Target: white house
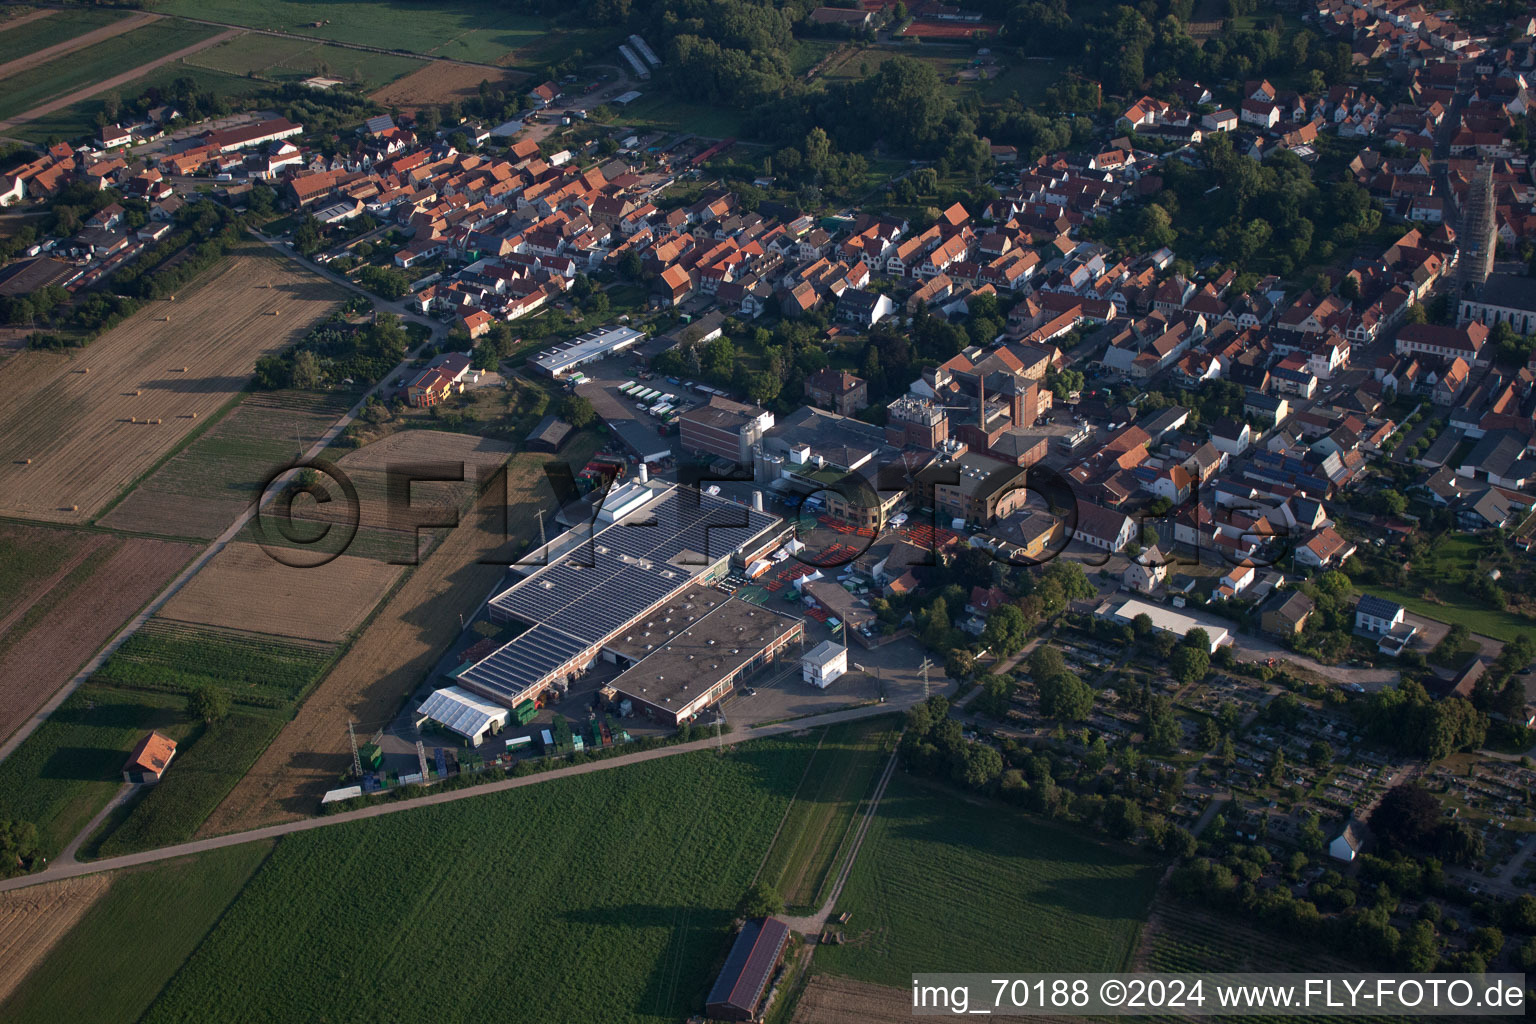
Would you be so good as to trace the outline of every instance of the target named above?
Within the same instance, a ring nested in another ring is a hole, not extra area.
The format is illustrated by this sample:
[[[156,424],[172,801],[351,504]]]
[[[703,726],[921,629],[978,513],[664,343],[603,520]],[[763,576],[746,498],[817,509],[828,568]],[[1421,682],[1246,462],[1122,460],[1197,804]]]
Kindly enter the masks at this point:
[[[1090,503],[1078,503],[1078,519],[1072,534],[1073,538],[1093,547],[1109,551],[1120,551],[1135,535],[1135,522],[1123,513]]]
[[[803,681],[824,689],[847,671],[848,659],[848,649],[829,640],[823,642],[801,657]]]
[[[1378,635],[1390,633],[1404,622],[1405,609],[1397,603],[1372,595],[1366,594],[1361,597],[1357,603],[1355,611],[1355,630],[1359,632]]]

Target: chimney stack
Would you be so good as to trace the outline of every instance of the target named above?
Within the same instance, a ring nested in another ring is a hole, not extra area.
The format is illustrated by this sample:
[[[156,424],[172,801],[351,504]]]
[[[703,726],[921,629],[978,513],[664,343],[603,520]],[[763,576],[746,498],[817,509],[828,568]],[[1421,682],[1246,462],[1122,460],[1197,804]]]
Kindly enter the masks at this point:
[[[639,465],[638,472],[638,481],[643,484],[647,483],[649,479],[648,464],[642,461]]]
[[[982,432],[986,433],[986,421],[985,404],[986,400],[985,377],[984,373],[978,375],[978,425]]]
[[[764,511],[764,500],[762,490],[754,490],[753,494],[752,505],[753,509],[760,513]]]

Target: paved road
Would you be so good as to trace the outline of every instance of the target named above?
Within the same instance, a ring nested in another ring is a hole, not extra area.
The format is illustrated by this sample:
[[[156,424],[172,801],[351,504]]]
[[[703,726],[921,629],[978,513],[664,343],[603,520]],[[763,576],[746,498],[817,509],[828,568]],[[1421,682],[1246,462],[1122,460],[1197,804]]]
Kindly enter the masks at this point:
[[[217,554],[242,532],[251,519],[279,493],[293,474],[288,474],[270,486],[259,503],[253,503],[185,568],[63,687],[0,746],[0,761],[4,760],[28,737],[131,636]],[[386,387],[388,381],[407,368],[419,352],[418,348],[368,392],[319,438],[300,461],[307,462],[318,457],[361,412],[368,398]],[[403,310],[403,303],[379,302],[375,304],[392,312],[398,311],[415,322],[423,322],[433,329],[433,340],[447,330],[442,324]],[[305,267],[366,296],[366,291],[341,276],[305,263]],[[291,258],[291,254],[278,242],[262,237],[263,241]]]
[[[24,888],[56,880],[147,864],[315,829],[498,793],[550,781],[697,751],[854,720],[904,711],[913,701],[902,704],[868,705],[703,739],[548,771],[537,775],[513,778],[466,789],[439,792],[412,800],[398,801],[383,797],[367,807],[323,817],[317,817],[86,863],[66,863],[59,859],[40,872],[0,882],[0,892]]]

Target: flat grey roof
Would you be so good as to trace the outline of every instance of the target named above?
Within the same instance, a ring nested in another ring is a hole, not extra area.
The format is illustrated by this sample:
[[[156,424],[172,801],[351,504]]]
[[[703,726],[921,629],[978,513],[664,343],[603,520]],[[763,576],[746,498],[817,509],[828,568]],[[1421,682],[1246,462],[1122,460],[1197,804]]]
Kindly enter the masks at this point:
[[[580,364],[623,349],[645,337],[643,333],[628,327],[616,326],[589,332],[545,350],[531,361],[544,372],[555,375]]]
[[[801,621],[752,603],[732,598],[711,609],[614,680],[611,685],[620,692],[667,710],[680,712],[723,679],[737,672],[777,639],[801,625]]]

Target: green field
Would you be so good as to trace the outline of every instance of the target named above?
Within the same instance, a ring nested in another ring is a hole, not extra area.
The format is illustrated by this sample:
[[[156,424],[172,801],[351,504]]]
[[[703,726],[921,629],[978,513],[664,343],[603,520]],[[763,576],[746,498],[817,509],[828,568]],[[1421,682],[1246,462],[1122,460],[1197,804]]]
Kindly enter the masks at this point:
[[[0,63],[6,63],[59,44],[122,19],[128,12],[98,9],[57,11],[47,17],[10,28],[0,22]]]
[[[702,1009],[703,998],[730,943],[730,923],[804,769],[813,740],[788,738],[746,744],[725,754],[687,754],[287,836],[144,1016],[144,1024],[266,1020],[403,1021],[496,1019],[506,1024],[674,1022]]]
[[[271,713],[235,713],[209,727],[198,726],[182,745],[170,771],[115,820],[108,823],[105,836],[94,839],[93,856],[104,858],[191,841],[195,832],[254,763],[288,719]]]
[[[107,79],[219,33],[219,28],[172,20],[161,20],[55,59],[40,66],[0,81],[0,119],[16,116],[46,101]]]
[[[810,913],[819,907],[837,866],[847,859],[838,855],[847,851],[856,811],[872,791],[875,780],[887,762],[896,734],[896,721],[882,717],[829,726],[820,731],[820,744],[813,756],[758,877],[779,889],[792,913]]]
[[[116,90],[124,98],[136,98],[153,88],[168,89],[175,79],[184,77],[193,80],[198,91],[232,99],[253,95],[272,88],[271,83],[223,73],[181,62],[172,62]],[[54,137],[72,139],[94,132],[97,114],[102,110],[102,102],[99,96],[80,101],[11,129],[8,134],[36,143],[42,143]]]
[[[1504,641],[1512,641],[1520,632],[1529,632],[1536,628],[1530,619],[1512,612],[1491,607],[1486,602],[1445,581],[1464,572],[1478,570],[1480,553],[1486,547],[1483,538],[1462,534],[1440,538],[1432,547],[1427,559],[1414,565],[1411,579],[1433,594],[1437,600],[1429,600],[1419,592],[1399,590],[1373,584],[1362,586],[1365,591],[1396,601],[1413,613],[1448,624],[1463,624],[1473,632]]]
[[[31,591],[65,566],[80,547],[83,538],[80,534],[62,530],[47,530],[37,527],[0,526],[0,618],[11,614]]]
[[[184,694],[203,684],[225,689],[236,702],[267,708],[284,708],[299,698],[319,676],[334,655],[323,646],[300,644],[254,634],[244,635],[180,626],[153,620],[128,639],[93,676],[93,682],[131,689]]]
[[[1161,872],[1158,866],[1048,822],[990,802],[976,802],[949,788],[896,774],[889,785],[836,909],[853,915],[844,928],[847,944],[819,947],[814,961],[817,971],[906,988],[914,972],[1001,970],[1023,972],[1124,970],[1129,960]]]
[[[421,0],[357,0],[345,4],[288,2],[284,0],[254,4],[241,0],[156,0],[151,7],[157,12],[362,45],[422,53],[443,58],[496,64],[512,51],[534,44],[548,29],[545,19],[516,13],[491,5],[460,0],[438,3]]]
[[[10,1024],[120,1024],[137,1019],[205,935],[263,861],[271,848],[269,843],[252,843],[116,874],[108,890],[0,1007],[0,1019]]]
[[[251,34],[227,41],[187,58],[189,64],[240,76],[252,75],[278,82],[297,81],[322,74],[355,84],[365,90],[373,90],[422,68],[425,64],[417,58],[370,52],[299,39]]]
[[[41,847],[47,856],[54,857],[114,795],[122,784],[121,769],[129,751],[148,730],[157,729],[180,742],[194,727],[184,714],[182,699],[170,695],[122,691],[87,684],[74,693],[0,765],[0,817],[34,822],[39,830]]]
[[[688,102],[659,91],[650,91],[642,88],[642,97],[626,106],[615,108],[614,123],[642,130],[684,132],[717,139],[747,135],[746,121],[750,112]]]

